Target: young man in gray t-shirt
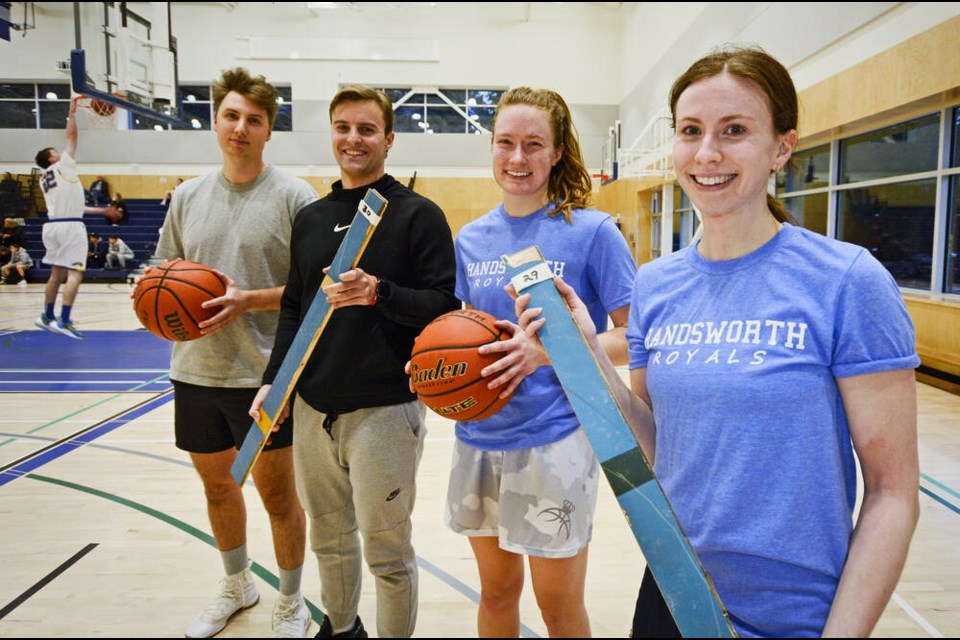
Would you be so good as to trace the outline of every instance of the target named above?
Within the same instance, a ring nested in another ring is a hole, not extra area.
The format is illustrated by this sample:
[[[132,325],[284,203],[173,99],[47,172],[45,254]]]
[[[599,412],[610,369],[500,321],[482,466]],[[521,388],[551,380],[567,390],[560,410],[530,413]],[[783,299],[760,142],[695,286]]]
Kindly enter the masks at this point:
[[[219,270],[227,287],[225,295],[204,304],[219,311],[210,319],[199,324],[205,335],[195,341],[175,343],[169,374],[175,388],[175,430],[177,447],[187,451],[204,485],[213,534],[227,572],[215,601],[188,626],[186,637],[209,637],[221,632],[234,612],[254,605],[260,599],[250,571],[246,542],[246,515],[243,495],[229,470],[252,421],[246,413],[256,393],[273,344],[281,296],[289,269],[289,246],[292,223],[298,212],[318,197],[311,186],[264,163],[263,152],[277,111],[276,90],[261,76],[253,77],[243,68],[227,70],[214,86],[214,126],[224,163],[219,170],[183,183],[173,194],[156,253],[164,259],[184,258]],[[270,519],[280,578],[280,594],[273,611],[273,637],[303,637],[310,626],[310,614],[299,590],[305,546],[305,515],[296,495],[291,448],[293,426],[289,424],[274,434],[251,472]]]

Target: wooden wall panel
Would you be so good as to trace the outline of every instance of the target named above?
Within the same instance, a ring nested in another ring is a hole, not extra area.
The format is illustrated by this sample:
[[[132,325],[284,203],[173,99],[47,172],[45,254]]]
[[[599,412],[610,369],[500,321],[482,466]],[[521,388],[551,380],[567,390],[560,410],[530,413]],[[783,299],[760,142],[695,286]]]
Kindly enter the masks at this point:
[[[821,135],[879,115],[902,110],[912,103],[932,98],[944,93],[953,93],[960,85],[960,55],[956,55],[960,38],[960,16],[957,16],[800,92],[801,113],[799,132],[805,137]]]
[[[905,303],[915,325],[917,337],[917,349],[924,366],[955,376],[960,377],[960,304],[911,298],[907,297]],[[927,376],[923,381],[960,393],[960,386],[940,383]]]

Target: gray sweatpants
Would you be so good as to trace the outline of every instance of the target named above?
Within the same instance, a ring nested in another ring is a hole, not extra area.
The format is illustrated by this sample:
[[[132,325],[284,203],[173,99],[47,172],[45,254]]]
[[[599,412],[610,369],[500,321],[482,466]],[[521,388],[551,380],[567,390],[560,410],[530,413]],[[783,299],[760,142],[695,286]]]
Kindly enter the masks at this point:
[[[298,496],[310,520],[310,543],[319,565],[322,605],[336,632],[351,628],[357,615],[361,588],[361,535],[366,563],[376,580],[377,604],[377,629],[379,637],[411,637],[415,627],[418,602],[418,579],[415,553],[411,541],[411,517],[416,497],[416,472],[422,452],[426,429],[424,421],[426,408],[418,402],[364,409],[336,416],[331,425],[328,415],[316,411],[299,398],[294,404],[294,458]]]

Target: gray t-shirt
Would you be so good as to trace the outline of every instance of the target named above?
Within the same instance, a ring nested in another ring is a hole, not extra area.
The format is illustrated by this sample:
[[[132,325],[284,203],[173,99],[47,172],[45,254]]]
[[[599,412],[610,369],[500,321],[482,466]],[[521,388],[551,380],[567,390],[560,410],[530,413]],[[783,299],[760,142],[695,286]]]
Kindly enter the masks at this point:
[[[302,208],[318,198],[314,189],[305,181],[268,166],[253,182],[238,185],[229,183],[219,170],[183,183],[174,191],[156,254],[167,260],[181,258],[210,266],[230,276],[241,290],[251,290],[273,288],[284,284],[288,276],[290,260],[289,244],[293,220]],[[258,387],[272,348],[279,311],[254,311],[242,314],[224,330],[214,335],[175,344],[170,367],[171,379],[195,385],[226,388]]]

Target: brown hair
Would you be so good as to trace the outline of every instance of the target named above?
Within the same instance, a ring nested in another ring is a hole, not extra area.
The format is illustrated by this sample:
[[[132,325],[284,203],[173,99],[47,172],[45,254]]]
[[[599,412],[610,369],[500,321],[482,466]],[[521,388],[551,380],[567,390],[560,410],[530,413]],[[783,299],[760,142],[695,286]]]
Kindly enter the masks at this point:
[[[50,154],[55,151],[55,147],[48,147],[41,150],[36,154],[35,159],[36,163],[40,168],[44,169],[48,168],[51,164],[50,159]]]
[[[345,102],[355,102],[372,101],[376,103],[381,110],[384,120],[384,135],[388,135],[393,132],[394,122],[394,113],[391,99],[384,93],[378,90],[359,85],[352,85],[340,89],[331,101],[329,109],[329,116],[332,124],[335,109]]]
[[[751,82],[761,89],[767,97],[775,132],[782,135],[798,128],[799,107],[796,89],[788,71],[780,62],[758,47],[747,47],[732,46],[717,49],[693,63],[674,83],[668,96],[672,119],[671,125],[676,129],[676,106],[681,95],[691,84],[726,72]],[[778,221],[796,224],[795,219],[780,200],[768,193],[767,198],[768,207]]]
[[[224,71],[221,76],[213,85],[214,109],[216,114],[224,98],[232,91],[236,92],[266,111],[269,123],[272,129],[279,107],[277,102],[278,93],[275,87],[268,82],[263,75],[254,76],[246,69],[241,66]]]
[[[507,91],[499,100],[494,115],[494,131],[496,126],[496,120],[502,109],[512,105],[530,105],[546,112],[550,121],[555,147],[562,148],[563,152],[559,161],[551,170],[547,191],[548,199],[556,205],[553,215],[562,214],[568,222],[572,222],[572,209],[588,207],[590,203],[592,185],[590,175],[585,165],[577,135],[568,106],[560,95],[552,90],[517,87]]]

